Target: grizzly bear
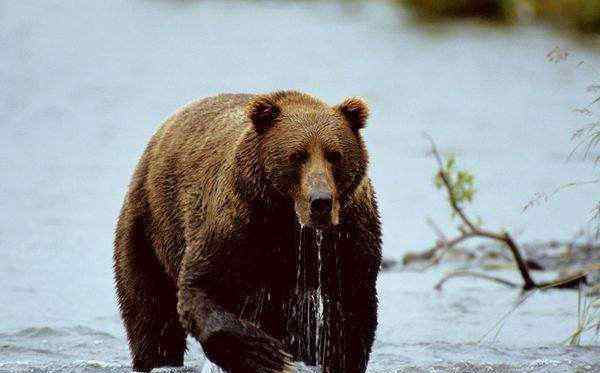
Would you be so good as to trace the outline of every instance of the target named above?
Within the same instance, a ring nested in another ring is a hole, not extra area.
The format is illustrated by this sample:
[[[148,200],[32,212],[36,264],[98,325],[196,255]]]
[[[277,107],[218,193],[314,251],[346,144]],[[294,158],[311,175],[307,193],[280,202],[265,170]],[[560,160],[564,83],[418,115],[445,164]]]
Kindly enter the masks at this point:
[[[294,90],[261,95],[243,94],[223,94],[193,102],[170,116],[151,139],[133,175],[116,227],[114,267],[118,301],[128,338],[134,371],[147,371],[160,366],[182,366],[187,334],[199,341],[207,358],[229,373],[293,372],[294,360],[320,366],[325,373],[365,373],[377,324],[376,280],[381,260],[381,239],[380,220],[374,191],[367,173],[368,156],[360,131],[368,120],[369,108],[360,98],[349,98],[337,106],[330,106],[315,97]]]

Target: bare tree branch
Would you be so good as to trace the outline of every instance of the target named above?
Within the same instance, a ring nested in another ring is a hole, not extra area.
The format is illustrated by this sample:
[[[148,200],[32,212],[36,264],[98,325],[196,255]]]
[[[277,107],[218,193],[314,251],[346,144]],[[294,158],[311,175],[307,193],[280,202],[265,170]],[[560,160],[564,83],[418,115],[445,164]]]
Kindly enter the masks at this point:
[[[495,282],[512,288],[516,288],[520,285],[517,284],[501,278],[480,273],[464,270],[457,271],[451,272],[443,277],[434,287],[437,290],[441,290],[443,284],[452,278],[459,277],[473,277],[487,280]]]
[[[444,249],[446,251],[459,243],[474,237],[491,239],[500,243],[507,247],[511,252],[523,281],[522,290],[530,290],[536,288],[544,289],[548,287],[561,288],[577,288],[580,283],[585,281],[585,274],[578,276],[556,280],[551,282],[537,283],[531,277],[527,263],[523,258],[519,247],[508,232],[499,233],[486,230],[473,223],[457,201],[453,183],[450,180],[450,175],[447,174],[442,157],[439,152],[431,136],[424,134],[431,144],[431,153],[434,157],[438,165],[438,174],[440,178],[448,196],[448,200],[452,209],[460,219],[463,225],[459,229],[461,233],[458,237],[449,240],[438,227],[431,220],[430,222],[439,238],[435,246],[430,249],[426,252],[428,257],[432,258],[433,265],[438,263],[441,257],[435,255],[439,250]],[[488,279],[509,286],[516,287],[516,284],[495,277],[467,271],[457,271],[448,275],[437,284],[435,288],[441,288],[442,284],[449,279],[458,276],[469,276]]]

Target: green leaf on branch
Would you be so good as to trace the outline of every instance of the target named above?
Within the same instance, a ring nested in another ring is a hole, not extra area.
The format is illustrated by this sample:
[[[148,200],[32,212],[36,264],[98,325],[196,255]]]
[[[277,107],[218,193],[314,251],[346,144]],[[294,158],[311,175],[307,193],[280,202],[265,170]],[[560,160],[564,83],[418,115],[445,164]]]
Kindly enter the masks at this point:
[[[449,155],[446,160],[443,168],[439,171],[434,180],[434,183],[437,189],[440,189],[446,185],[442,176],[443,174],[447,180],[450,198],[459,206],[472,202],[476,191],[474,186],[475,180],[473,174],[466,170],[458,170],[457,168],[456,157],[453,155]]]

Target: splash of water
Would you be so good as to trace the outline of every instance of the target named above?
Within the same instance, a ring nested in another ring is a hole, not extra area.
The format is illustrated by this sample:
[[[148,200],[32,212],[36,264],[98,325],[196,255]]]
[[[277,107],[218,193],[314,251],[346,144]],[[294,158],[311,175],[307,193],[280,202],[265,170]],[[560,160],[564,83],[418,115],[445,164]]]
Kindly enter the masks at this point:
[[[225,373],[222,369],[215,364],[211,362],[208,358],[203,366],[201,373]]]

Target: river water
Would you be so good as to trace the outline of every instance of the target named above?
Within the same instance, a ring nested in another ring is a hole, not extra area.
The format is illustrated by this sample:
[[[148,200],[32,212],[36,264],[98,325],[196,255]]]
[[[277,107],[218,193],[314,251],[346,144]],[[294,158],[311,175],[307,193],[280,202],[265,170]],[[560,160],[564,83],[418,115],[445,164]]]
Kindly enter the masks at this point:
[[[365,134],[372,157],[371,174],[378,192],[384,223],[384,255],[399,259],[405,251],[424,249],[435,239],[425,220],[430,217],[443,227],[452,226],[444,198],[430,183],[435,167],[422,132],[432,135],[442,151],[456,153],[460,163],[477,175],[479,191],[471,211],[491,228],[509,228],[521,241],[567,239],[587,224],[595,185],[564,192],[523,214],[522,207],[538,192],[549,192],[565,182],[591,179],[596,171],[589,162],[565,160],[572,146],[570,133],[585,122],[572,111],[592,98],[584,89],[598,78],[590,67],[600,67],[599,40],[579,40],[533,24],[504,28],[468,23],[418,27],[392,2],[185,1],[181,0],[33,1],[23,0],[0,3],[0,242],[0,372],[43,371],[108,372],[129,370],[128,352],[115,301],[111,272],[112,232],[130,174],[146,142],[162,120],[187,101],[220,92],[247,92],[294,88],[314,93],[335,104],[347,95],[362,95],[371,103],[373,115]],[[432,289],[446,267],[423,273],[401,272],[384,273],[379,278],[380,322],[369,372],[600,372],[600,348],[597,341],[583,339],[588,347],[566,347],[564,342],[576,326],[576,292],[548,292],[535,294],[505,319],[501,329],[481,338],[519,302],[517,292],[479,281],[455,280],[440,294]],[[201,371],[204,361],[198,344],[191,341],[186,370]],[[569,60],[558,64],[547,62],[545,55],[557,45],[570,51]],[[517,281],[514,271],[500,274]]]

